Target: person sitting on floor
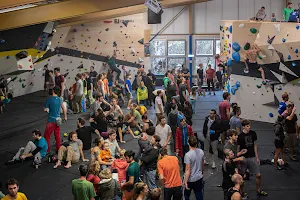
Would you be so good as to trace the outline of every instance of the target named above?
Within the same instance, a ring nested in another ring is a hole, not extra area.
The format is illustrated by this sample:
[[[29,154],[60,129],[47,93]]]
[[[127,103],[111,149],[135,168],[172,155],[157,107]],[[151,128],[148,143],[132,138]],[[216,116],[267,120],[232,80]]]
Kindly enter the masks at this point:
[[[109,133],[109,138],[104,141],[107,142],[109,146],[112,157],[114,157],[115,159],[116,151],[118,151],[118,154],[121,150],[121,148],[120,148],[116,139],[116,132],[114,130],[110,130]]]
[[[155,126],[154,125],[154,123],[150,120],[146,114],[144,114],[143,116],[142,114],[143,125],[143,129],[142,127],[143,132],[144,132],[151,127]]]
[[[126,143],[123,139],[124,134],[128,134],[128,133],[132,135],[134,139],[139,137],[135,136],[131,128],[130,129],[130,124],[126,121],[131,118],[130,114],[127,114],[125,117],[125,119],[123,115],[119,116],[119,123],[117,125],[118,139],[120,142],[121,143]]]
[[[103,111],[100,107],[95,114],[96,115],[91,116],[91,118],[89,120],[90,124],[91,122],[91,127],[98,130],[98,131],[101,135],[103,132],[107,132],[107,126],[108,124],[105,113]]]
[[[142,131],[141,127],[142,121],[142,117],[139,111],[136,110],[137,106],[136,104],[132,103],[130,106],[130,115],[131,115],[130,119],[127,120],[128,123],[130,123],[130,127],[132,128],[136,127],[141,133]]]
[[[77,128],[76,132],[78,136],[78,140],[79,138],[83,143],[83,150],[87,150],[91,149],[92,133],[96,133],[99,138],[100,136],[100,134],[98,130],[93,128],[89,126],[85,126],[85,120],[81,118],[78,118],[77,124]]]
[[[26,159],[27,158],[34,158],[34,164],[39,165],[41,164],[41,160],[46,156],[48,148],[48,146],[47,142],[39,130],[35,130],[32,132],[32,136],[34,140],[33,142],[31,141],[28,142],[25,148],[23,147],[22,146],[19,150],[12,159],[13,160],[8,161],[7,164],[12,164],[18,161],[22,161]]]
[[[67,162],[67,165],[63,166],[67,169],[68,169],[71,167],[71,163],[78,163],[80,158],[81,157],[84,162],[88,162],[89,160],[84,158],[84,155],[82,149],[83,149],[83,145],[82,141],[77,138],[77,136],[76,132],[71,132],[68,136],[68,142],[64,143],[59,149],[58,154],[58,160],[56,164],[53,168],[55,169],[60,166],[61,166],[61,163],[65,158]]]
[[[101,200],[105,200],[120,199],[121,193],[120,185],[119,184],[116,180],[112,178],[112,173],[110,169],[106,168],[101,171],[100,174],[101,181],[100,181],[97,195],[99,196]],[[115,197],[120,197],[118,198]]]
[[[105,112],[109,111],[110,109],[111,111],[111,105],[105,100],[104,99],[103,95],[99,94],[96,94],[96,100],[91,106],[91,112],[90,116],[94,115],[99,108],[100,108]]]
[[[102,169],[109,168],[111,164],[113,159],[109,146],[108,142],[104,142],[103,150],[100,151],[100,156],[102,161],[109,163],[110,164],[106,165],[102,164],[101,167]]]
[[[120,152],[120,158],[114,160],[111,166],[112,166],[112,169],[116,169],[118,173],[118,179],[120,184],[125,181],[126,181],[126,171],[129,165],[126,160],[124,155],[126,151],[127,150],[123,149]]]

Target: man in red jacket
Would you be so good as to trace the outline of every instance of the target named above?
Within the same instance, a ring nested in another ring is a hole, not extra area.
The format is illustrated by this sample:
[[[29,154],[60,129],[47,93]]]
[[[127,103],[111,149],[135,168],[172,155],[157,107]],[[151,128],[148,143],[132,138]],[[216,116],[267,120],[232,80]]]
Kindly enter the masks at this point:
[[[183,171],[185,171],[184,157],[187,152],[189,151],[188,141],[188,137],[190,136],[194,136],[194,134],[191,126],[187,124],[185,119],[183,117],[180,121],[180,125],[177,127],[176,132],[176,140],[175,144],[176,152],[182,159]]]

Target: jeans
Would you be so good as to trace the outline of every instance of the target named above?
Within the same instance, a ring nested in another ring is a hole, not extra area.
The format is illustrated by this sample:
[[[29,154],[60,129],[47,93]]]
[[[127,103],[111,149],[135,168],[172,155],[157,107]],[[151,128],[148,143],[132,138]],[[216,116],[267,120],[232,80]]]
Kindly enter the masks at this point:
[[[210,144],[213,154],[211,154],[212,156],[212,161],[215,162],[218,158],[218,152],[217,148],[218,144],[218,140],[214,140],[216,141],[210,141]]]
[[[46,126],[46,127],[45,131],[44,136],[48,144],[48,150],[46,151],[50,152],[51,148],[50,139],[51,134],[54,132],[56,143],[56,150],[58,151],[61,145],[60,132],[60,126],[56,126],[58,125],[54,122],[48,122]]]
[[[181,188],[183,187],[179,186],[178,187],[168,188],[164,188],[164,200],[172,200],[172,198],[173,196],[173,200],[181,200],[182,198],[182,192]]]
[[[215,91],[215,88],[213,79],[207,79],[208,90],[210,93],[211,89],[211,84],[212,86],[212,91]]]
[[[144,178],[144,182],[148,185],[150,191],[151,190],[157,188],[156,183],[156,170],[152,170],[152,171],[145,170]]]
[[[20,159],[18,158],[22,155],[24,155],[28,154],[32,152],[37,148],[35,144],[31,141],[29,141],[24,149],[24,147],[22,147],[20,148],[13,158],[13,160]],[[36,164],[40,164],[42,159],[40,152],[36,153],[38,154],[33,155],[34,159],[34,161]]]
[[[194,99],[190,99],[190,102],[192,106],[192,110],[194,114],[195,112],[196,100]]]
[[[184,196],[185,200],[189,200],[190,198],[190,197],[192,190],[193,190],[195,194],[196,200],[203,200],[203,182],[202,177],[201,179],[195,182],[189,182],[187,183],[188,185],[189,190],[185,189],[184,192]]]
[[[182,160],[183,172],[185,172],[185,166],[184,159],[185,155],[189,150],[189,146],[183,146],[182,150],[183,152],[183,157],[181,158]]]

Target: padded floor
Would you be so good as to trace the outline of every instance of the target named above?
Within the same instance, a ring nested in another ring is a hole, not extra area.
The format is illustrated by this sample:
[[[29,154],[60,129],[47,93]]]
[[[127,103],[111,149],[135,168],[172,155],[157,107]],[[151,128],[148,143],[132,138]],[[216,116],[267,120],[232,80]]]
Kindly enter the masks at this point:
[[[72,199],[71,185],[71,181],[79,176],[78,169],[78,164],[74,164],[71,169],[66,170],[62,168],[54,170],[52,164],[45,163],[37,170],[30,166],[30,162],[26,162],[10,166],[5,166],[4,162],[11,158],[18,148],[25,145],[31,138],[31,131],[37,128],[43,132],[45,128],[47,116],[43,111],[43,105],[45,98],[41,91],[36,93],[16,98],[6,108],[6,112],[0,116],[0,181],[4,183],[9,177],[14,177],[20,181],[20,190],[26,194],[28,199],[39,200],[68,200]],[[252,176],[250,181],[246,181],[245,186],[246,190],[249,194],[251,200],[256,199],[272,200],[277,199],[293,200],[300,199],[300,187],[299,183],[300,175],[300,167],[299,162],[290,162],[291,169],[284,171],[276,171],[272,165],[264,165],[260,167],[262,178],[262,188],[269,193],[268,197],[257,197],[255,191],[255,178]],[[213,170],[208,166],[205,167],[204,178],[206,182],[204,190],[204,199],[209,200],[219,200],[223,199],[223,194],[222,189],[218,186],[222,183],[221,161],[219,159],[217,169]],[[260,159],[272,159],[273,141],[273,128],[272,124],[253,122],[252,129],[256,131],[258,135],[258,142]],[[221,100],[221,91],[215,96],[198,97],[196,108],[196,113],[193,117],[193,130],[196,132],[201,132],[205,116],[207,116],[210,109],[214,109],[218,110],[218,104]],[[78,117],[88,117],[87,113],[80,115],[70,115],[67,122],[62,125],[61,130],[61,136],[65,132],[69,132],[76,129],[76,121]],[[123,148],[138,150],[137,140],[126,134],[125,139],[128,143],[119,145]],[[149,115],[152,120],[156,120],[153,108],[149,110]],[[90,151],[85,151],[86,158],[90,158]],[[205,152],[209,162],[209,152]],[[6,193],[6,189],[2,188],[3,192]],[[52,136],[52,142],[54,142],[54,136]],[[55,145],[52,145],[53,150]]]

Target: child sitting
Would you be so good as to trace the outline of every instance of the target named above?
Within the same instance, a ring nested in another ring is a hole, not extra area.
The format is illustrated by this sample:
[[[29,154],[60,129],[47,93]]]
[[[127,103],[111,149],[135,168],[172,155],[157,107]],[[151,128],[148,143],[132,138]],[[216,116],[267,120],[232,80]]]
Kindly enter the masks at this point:
[[[107,162],[111,162],[113,158],[110,150],[108,142],[105,142],[104,145],[103,150],[100,151],[100,156],[102,161]],[[101,165],[101,167],[102,169],[111,167],[108,165]]]

